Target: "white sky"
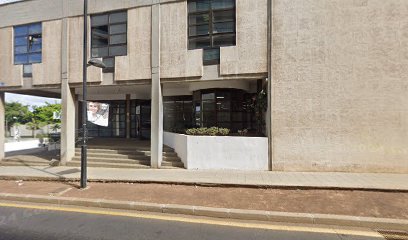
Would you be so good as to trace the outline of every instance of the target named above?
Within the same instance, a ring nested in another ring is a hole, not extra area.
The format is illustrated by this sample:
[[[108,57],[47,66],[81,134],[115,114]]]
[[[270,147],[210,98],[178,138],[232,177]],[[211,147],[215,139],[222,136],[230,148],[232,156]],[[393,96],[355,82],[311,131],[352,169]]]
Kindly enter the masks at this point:
[[[0,0],[0,4],[14,2],[20,1],[22,0]]]
[[[61,102],[60,99],[48,98],[40,97],[25,95],[17,94],[7,93],[6,92],[5,97],[6,102],[19,102],[23,104],[24,105],[37,106],[41,106],[45,105],[46,102],[51,103],[59,103]]]

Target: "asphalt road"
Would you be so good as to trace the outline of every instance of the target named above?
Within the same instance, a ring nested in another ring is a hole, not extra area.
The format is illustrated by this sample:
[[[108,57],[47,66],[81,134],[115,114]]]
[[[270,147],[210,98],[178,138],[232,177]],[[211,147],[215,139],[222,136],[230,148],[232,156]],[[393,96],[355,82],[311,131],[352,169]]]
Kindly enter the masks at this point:
[[[352,235],[311,232],[306,232],[249,228],[215,225],[203,223],[195,223],[131,217],[105,215],[84,213],[23,208],[5,207],[0,207],[0,240],[9,240],[13,239],[18,240],[47,240],[84,239],[88,240],[101,239],[125,240],[129,239],[136,240],[142,239],[151,240],[242,240],[258,239],[277,240],[295,239],[320,240],[377,240],[382,238]]]

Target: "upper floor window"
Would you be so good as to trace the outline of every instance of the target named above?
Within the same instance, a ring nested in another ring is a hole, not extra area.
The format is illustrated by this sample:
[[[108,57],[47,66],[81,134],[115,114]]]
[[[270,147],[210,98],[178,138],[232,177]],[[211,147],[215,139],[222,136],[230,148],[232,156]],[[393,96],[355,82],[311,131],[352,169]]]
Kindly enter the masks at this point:
[[[235,0],[188,0],[188,25],[189,49],[203,49],[203,61],[205,65],[219,64],[220,54],[220,47],[225,46],[232,46],[236,44],[236,34],[235,27],[236,23],[235,10]]]
[[[91,49],[92,47],[91,54],[93,58],[102,58],[104,62],[107,67],[104,70],[104,72],[114,72],[115,61],[114,56],[120,56],[127,55],[127,11],[118,12],[95,15],[91,17]]]
[[[35,23],[33,24],[23,25],[14,27],[14,65],[24,65],[23,70],[24,77],[32,77],[32,69],[31,64],[36,63],[42,63],[42,23]]]

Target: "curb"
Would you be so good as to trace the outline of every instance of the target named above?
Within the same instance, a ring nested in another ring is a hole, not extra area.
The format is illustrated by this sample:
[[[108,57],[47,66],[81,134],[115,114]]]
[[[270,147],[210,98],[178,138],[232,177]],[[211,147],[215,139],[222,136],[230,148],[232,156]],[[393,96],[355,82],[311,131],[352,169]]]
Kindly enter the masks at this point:
[[[123,183],[156,184],[179,185],[193,186],[214,187],[230,187],[253,188],[278,189],[295,189],[310,190],[308,189],[317,190],[333,190],[356,191],[367,191],[390,192],[408,192],[408,189],[394,188],[386,188],[371,186],[373,187],[353,187],[331,186],[315,186],[297,185],[277,184],[273,185],[263,184],[249,184],[227,183],[211,183],[207,182],[181,181],[175,181],[141,180],[123,180],[101,179],[96,179],[88,179],[88,182],[105,183]],[[81,178],[69,177],[55,177],[13,176],[0,176],[0,180],[11,181],[23,180],[24,181],[38,181],[51,182],[49,181],[58,182],[79,182]]]
[[[179,214],[206,217],[210,217],[230,219],[249,220],[288,223],[313,224],[324,225],[332,225],[348,227],[361,227],[375,229],[399,231],[408,229],[408,220],[393,219],[385,218],[359,217],[342,215],[320,214],[296,213],[267,211],[218,208],[195,206],[172,204],[161,204],[140,202],[107,200],[101,199],[67,198],[69,197],[53,197],[38,195],[32,195],[14,194],[0,193],[0,200],[21,202],[40,203],[86,207],[90,207],[116,209],[125,210],[142,211],[171,214]]]

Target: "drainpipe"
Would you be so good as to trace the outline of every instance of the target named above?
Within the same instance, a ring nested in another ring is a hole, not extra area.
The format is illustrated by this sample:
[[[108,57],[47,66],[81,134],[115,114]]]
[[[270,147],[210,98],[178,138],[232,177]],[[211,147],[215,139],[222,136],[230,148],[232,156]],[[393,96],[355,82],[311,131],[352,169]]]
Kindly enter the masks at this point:
[[[267,5],[267,18],[268,16],[267,25],[267,58],[268,78],[267,85],[268,106],[267,117],[269,125],[267,129],[268,133],[268,166],[270,171],[272,171],[273,154],[272,123],[272,35],[273,27],[272,23],[273,17],[273,0],[268,0]]]

